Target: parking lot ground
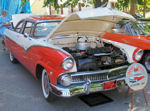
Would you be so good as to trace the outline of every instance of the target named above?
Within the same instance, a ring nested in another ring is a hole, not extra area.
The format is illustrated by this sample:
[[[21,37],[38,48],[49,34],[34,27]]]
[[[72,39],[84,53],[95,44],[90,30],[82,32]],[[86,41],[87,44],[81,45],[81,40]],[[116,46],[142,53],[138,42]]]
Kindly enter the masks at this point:
[[[98,105],[94,107],[90,107],[82,101],[80,100],[78,96],[77,96],[70,98],[57,98],[57,100],[52,102],[53,103],[48,103],[44,98],[41,91],[40,82],[35,79],[30,72],[27,71],[20,63],[16,64],[12,64],[9,60],[9,56],[7,52],[4,52],[0,45],[0,111],[130,111],[131,100],[131,96],[130,94],[128,98],[125,98],[126,90],[127,92],[127,87],[124,87],[110,91],[103,92],[105,95],[113,99],[115,101],[106,104],[100,105]],[[147,106],[146,106],[142,92],[138,92],[135,94],[134,105],[134,109],[132,110],[139,111],[150,111],[150,76],[148,81],[146,93],[148,100],[149,105]]]

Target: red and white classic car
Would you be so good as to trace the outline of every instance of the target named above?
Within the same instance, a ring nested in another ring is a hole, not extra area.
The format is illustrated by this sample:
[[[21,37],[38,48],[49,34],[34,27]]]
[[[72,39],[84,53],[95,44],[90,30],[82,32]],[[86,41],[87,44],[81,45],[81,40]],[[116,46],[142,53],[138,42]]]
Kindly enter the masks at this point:
[[[42,90],[45,99],[50,100],[54,99],[54,94],[58,96],[65,97],[70,97],[76,95],[83,94],[87,94],[93,92],[99,91],[110,90],[116,88],[118,84],[117,83],[125,80],[125,74],[127,69],[130,64],[141,59],[142,55],[142,50],[134,46],[122,43],[109,42],[109,40],[102,41],[101,36],[111,29],[116,23],[124,18],[129,19],[134,21],[135,19],[131,16],[125,13],[116,10],[105,8],[97,8],[93,9],[74,13],[64,19],[57,17],[53,17],[49,19],[46,23],[44,21],[48,20],[43,17],[30,17],[19,22],[17,26],[13,30],[9,30],[9,29],[5,31],[5,43],[9,50],[10,54],[10,61],[14,63],[17,60],[25,66],[37,79],[41,78],[41,82]],[[47,32],[51,34],[46,36]]]

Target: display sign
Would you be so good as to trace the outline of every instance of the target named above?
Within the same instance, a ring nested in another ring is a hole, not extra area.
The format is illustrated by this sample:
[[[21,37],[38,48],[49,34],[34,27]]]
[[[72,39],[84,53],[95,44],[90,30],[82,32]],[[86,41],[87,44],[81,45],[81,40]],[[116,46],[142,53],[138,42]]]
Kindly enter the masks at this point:
[[[148,76],[147,72],[145,68],[142,64],[138,63],[133,63],[135,64],[130,65],[127,70],[126,75],[126,82],[129,87],[133,90],[137,90],[142,89],[146,86],[148,78]]]

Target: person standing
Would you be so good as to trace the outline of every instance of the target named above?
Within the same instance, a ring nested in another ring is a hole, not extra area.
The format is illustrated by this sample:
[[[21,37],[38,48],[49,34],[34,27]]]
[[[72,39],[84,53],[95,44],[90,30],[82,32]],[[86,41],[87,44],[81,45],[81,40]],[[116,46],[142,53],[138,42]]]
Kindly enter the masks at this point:
[[[0,36],[2,39],[2,44],[4,47],[4,30],[10,26],[8,19],[6,18],[7,14],[7,11],[6,10],[2,10],[2,16],[0,16]]]

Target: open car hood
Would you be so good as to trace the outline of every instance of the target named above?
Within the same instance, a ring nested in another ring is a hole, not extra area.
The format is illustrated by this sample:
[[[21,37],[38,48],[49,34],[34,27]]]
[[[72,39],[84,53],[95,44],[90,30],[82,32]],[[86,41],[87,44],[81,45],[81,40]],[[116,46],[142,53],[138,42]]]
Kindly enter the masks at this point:
[[[125,18],[130,20],[135,21],[135,18],[132,16],[123,12],[118,11],[113,9],[100,7],[94,9],[81,11],[73,13],[71,15],[67,17],[48,35],[46,39],[48,39],[56,36],[60,36],[72,34],[78,34],[87,35],[100,36],[104,34],[112,28],[112,26],[121,20]]]

